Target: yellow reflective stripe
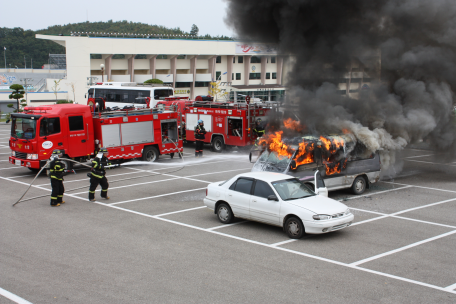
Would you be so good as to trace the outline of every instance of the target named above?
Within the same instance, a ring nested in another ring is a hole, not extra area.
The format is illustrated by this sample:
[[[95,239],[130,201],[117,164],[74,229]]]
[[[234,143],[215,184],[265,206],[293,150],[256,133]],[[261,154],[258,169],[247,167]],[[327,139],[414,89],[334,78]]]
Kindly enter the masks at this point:
[[[58,195],[58,197],[63,197],[63,195]]]
[[[89,191],[89,193],[95,193],[95,191]]]
[[[92,173],[92,176],[100,178],[103,178],[103,176],[95,175],[97,174]]]
[[[105,190],[102,189],[101,191],[103,192],[104,190],[104,192],[109,191],[107,189]]]
[[[59,180],[63,180],[62,179],[51,175],[51,179],[52,178]]]
[[[51,199],[57,199],[57,197],[52,197],[51,195]]]

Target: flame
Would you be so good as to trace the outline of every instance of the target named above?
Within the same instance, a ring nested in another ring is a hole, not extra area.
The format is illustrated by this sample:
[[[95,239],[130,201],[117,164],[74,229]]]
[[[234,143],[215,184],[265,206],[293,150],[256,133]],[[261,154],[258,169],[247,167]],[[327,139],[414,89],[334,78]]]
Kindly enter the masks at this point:
[[[320,137],[323,161],[325,168],[326,175],[332,175],[337,173],[341,173],[341,170],[346,168],[347,162],[346,157],[341,160],[335,160],[335,158],[339,149],[344,147],[344,142],[342,138],[327,137],[321,136]],[[281,159],[285,157],[289,158],[294,154],[295,150],[282,141],[283,131],[268,134],[259,140],[259,145],[263,146],[270,152],[275,152],[278,158]],[[293,159],[297,165],[290,169],[295,169],[300,165],[312,163],[314,162],[314,151],[317,146],[314,142],[303,140],[299,145],[296,155]]]
[[[293,119],[289,118],[288,119],[283,121],[285,128],[293,130],[300,132],[306,128],[305,126],[301,125],[299,121],[291,120]]]

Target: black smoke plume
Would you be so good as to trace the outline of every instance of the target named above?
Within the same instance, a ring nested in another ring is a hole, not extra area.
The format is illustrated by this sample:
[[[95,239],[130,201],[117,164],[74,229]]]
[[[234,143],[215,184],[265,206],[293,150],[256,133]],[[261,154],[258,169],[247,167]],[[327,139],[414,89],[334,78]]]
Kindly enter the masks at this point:
[[[239,37],[247,41],[278,44],[280,54],[292,59],[289,63],[291,67],[289,74],[284,76],[288,87],[286,103],[298,105],[300,118],[310,131],[316,134],[349,130],[370,149],[385,151],[383,163],[398,150],[409,144],[424,141],[436,149],[454,154],[456,133],[452,114],[454,94],[456,87],[456,6],[454,0],[259,0],[228,0],[227,24],[234,28]],[[372,79],[368,89],[342,95],[337,84],[345,80],[347,73],[355,70]]]

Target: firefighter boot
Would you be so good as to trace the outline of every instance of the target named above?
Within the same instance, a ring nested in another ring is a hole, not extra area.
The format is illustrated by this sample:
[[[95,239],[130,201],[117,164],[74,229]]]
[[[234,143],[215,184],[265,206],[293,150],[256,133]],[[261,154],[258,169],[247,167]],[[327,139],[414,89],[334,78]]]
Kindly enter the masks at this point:
[[[57,197],[51,197],[51,199],[50,203],[51,207],[56,207],[60,206],[60,203],[57,202]]]
[[[198,158],[199,156],[199,152],[195,152],[195,157]]]

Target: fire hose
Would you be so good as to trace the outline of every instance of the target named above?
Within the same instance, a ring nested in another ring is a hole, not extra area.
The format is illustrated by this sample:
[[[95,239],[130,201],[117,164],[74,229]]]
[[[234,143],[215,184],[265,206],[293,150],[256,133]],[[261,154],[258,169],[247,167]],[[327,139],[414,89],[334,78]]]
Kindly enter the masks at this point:
[[[46,167],[51,160],[48,160],[47,162],[41,169],[37,174],[30,184],[27,189],[24,193],[12,206],[14,207],[18,203],[27,201],[48,196],[49,195],[43,195],[30,198],[22,200],[22,199],[29,190],[36,179]],[[184,166],[183,166],[179,168],[178,169],[163,173],[159,173],[155,172],[152,174],[145,175],[141,176],[122,179],[111,181],[109,182],[111,183],[115,183],[115,182],[131,180],[141,178],[159,175],[163,175],[172,173],[177,172],[186,167]],[[62,158],[62,160],[68,161],[82,165],[91,169],[92,167],[82,163],[70,159]],[[87,186],[81,186],[83,187],[79,187],[68,190],[65,192],[69,192],[85,188],[87,188]],[[169,139],[174,144],[176,145],[179,154],[181,155],[182,161],[184,161],[183,153],[180,152],[178,147],[176,143]],[[118,165],[108,166],[106,167],[116,167],[121,165],[119,163]],[[143,163],[148,165],[151,163]],[[128,166],[128,163],[124,165]]]

